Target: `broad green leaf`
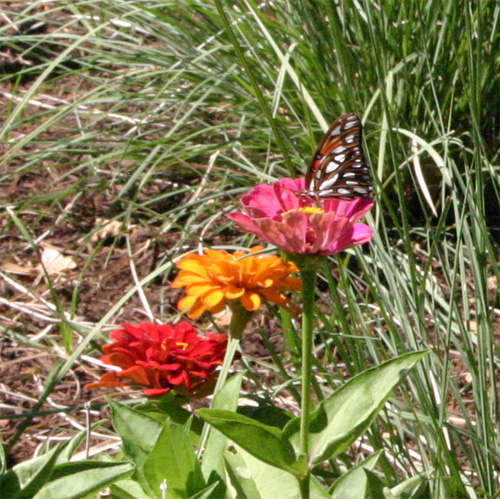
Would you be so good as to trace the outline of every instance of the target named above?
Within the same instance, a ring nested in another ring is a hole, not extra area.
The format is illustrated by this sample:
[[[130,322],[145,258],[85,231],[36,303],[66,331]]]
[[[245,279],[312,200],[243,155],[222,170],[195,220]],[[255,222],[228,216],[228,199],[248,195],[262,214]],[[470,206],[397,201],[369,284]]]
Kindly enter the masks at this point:
[[[365,469],[372,470],[374,469],[383,451],[379,451],[358,465],[352,468],[338,479],[330,490],[331,498],[334,499],[360,499],[366,496],[367,480]]]
[[[363,496],[369,499],[379,499],[386,498],[386,494],[389,490],[384,484],[379,477],[374,472],[366,468],[363,470],[366,476],[367,485],[366,488],[366,496]]]
[[[193,415],[192,413],[176,403],[172,401],[172,397],[163,397],[158,400],[149,400],[145,403],[139,406],[135,407],[138,411],[146,414],[158,420],[163,423],[167,418],[172,422],[182,425],[187,423]],[[191,429],[196,435],[200,435],[203,424],[201,421],[195,418],[191,423]]]
[[[226,498],[230,499],[242,497],[249,497],[257,499],[262,498],[257,485],[242,455],[244,451],[236,445],[231,444],[228,449],[224,454],[224,462],[226,473],[226,477],[227,489]],[[259,460],[256,460],[264,466],[267,466],[287,474],[288,477],[293,476],[284,471],[266,464]]]
[[[270,426],[273,426],[282,429],[292,420],[294,416],[290,412],[275,406],[269,405],[256,407],[248,406],[238,407],[238,413],[247,416],[254,420]]]
[[[301,498],[298,480],[293,474],[265,463],[261,460],[253,456],[240,447],[232,444],[224,454],[226,468],[229,480],[235,493],[230,495],[231,498],[274,499],[278,498],[295,499]],[[321,486],[314,477],[311,477],[311,499],[326,499],[330,496]]]
[[[210,475],[214,473],[220,477],[224,477],[223,454],[227,441],[226,437],[214,428],[211,429],[203,455],[201,464],[203,473],[206,480],[209,480]],[[232,411],[236,411],[240,394],[243,373],[239,373],[228,380],[221,389],[214,397],[211,408],[216,409]]]
[[[139,482],[135,480],[131,479],[124,479],[126,480],[121,480],[114,484],[110,487],[112,494],[113,499],[156,499],[155,497],[147,494],[141,486]]]
[[[355,376],[338,389],[329,397],[321,402],[317,409],[311,412],[309,430],[309,446],[310,450],[309,461],[316,465],[339,454],[347,449],[357,438],[361,436],[377,415],[390,396],[393,390],[410,369],[425,356],[428,352],[415,352],[406,354],[363,372]],[[295,418],[284,429],[285,435],[291,435],[290,440],[297,449],[299,444],[299,418]]]
[[[275,427],[262,424],[242,415],[230,411],[211,409],[201,409],[197,412],[202,418],[244,449],[262,461],[297,475],[304,476],[307,471],[307,463],[297,460],[293,448],[289,442],[282,438],[282,431]]]
[[[127,406],[118,403],[112,400],[107,400],[112,409],[112,414],[113,426],[120,435],[123,441],[125,455],[132,460],[140,471],[151,450],[154,448],[164,426],[155,419]]]
[[[0,478],[0,497],[7,497],[13,499],[18,498],[29,498],[34,496],[49,479],[56,462],[57,457],[64,446],[60,444],[45,454],[21,463],[17,465],[11,470]]]
[[[143,473],[150,489],[161,499],[162,495],[161,485],[165,480],[168,485],[168,491],[169,499],[178,497],[185,498],[202,491],[206,486],[201,470],[190,439],[183,427],[173,423],[166,423],[155,445],[144,464]]]
[[[106,463],[94,461],[80,461],[56,466],[50,479],[32,499],[85,499],[91,497],[121,478],[128,474],[132,473],[134,467],[132,463]]]
[[[87,434],[87,430],[86,429],[79,432],[73,437],[65,444],[63,449],[57,458],[56,463],[58,465],[63,464],[69,462],[72,456],[79,447],[82,442],[85,438]]]
[[[387,499],[424,499],[430,496],[428,477],[432,474],[432,470],[412,477],[391,488],[390,491],[384,489],[384,492]]]
[[[218,499],[222,497],[225,495],[221,495],[218,491],[216,492],[217,487],[219,486],[219,482],[215,482],[206,487],[206,488],[191,496],[190,497],[189,499]]]

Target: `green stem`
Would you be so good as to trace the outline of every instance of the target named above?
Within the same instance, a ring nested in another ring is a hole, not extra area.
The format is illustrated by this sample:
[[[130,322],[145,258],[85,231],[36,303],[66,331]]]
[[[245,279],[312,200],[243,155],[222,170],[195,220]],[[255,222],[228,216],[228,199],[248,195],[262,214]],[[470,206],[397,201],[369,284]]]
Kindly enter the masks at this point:
[[[229,333],[228,342],[222,366],[214,390],[214,397],[224,385],[227,379],[229,371],[234,359],[235,354],[239,345],[239,341],[247,323],[250,319],[251,313],[246,310],[242,307],[235,307],[233,309],[233,313],[229,329]],[[199,459],[201,457],[209,435],[210,429],[210,425],[205,423],[202,430],[197,454]]]
[[[307,476],[302,479],[299,480],[299,487],[302,499],[309,499],[310,495],[310,478],[309,473]]]
[[[233,338],[231,335],[228,340],[227,348],[224,359],[219,376],[215,385],[214,394],[218,393],[218,392],[226,382],[228,376],[229,370],[233,362],[235,354],[239,345],[239,339]]]
[[[315,292],[315,288],[316,270],[302,269],[301,274],[303,285],[302,295],[303,301],[302,328],[302,387],[301,410],[300,433],[300,454],[305,456],[308,460],[309,450],[309,417],[311,410],[311,397],[310,399],[312,368],[313,332],[313,311]],[[302,499],[309,499],[309,475],[301,481]]]
[[[214,390],[214,397],[225,383],[236,352],[239,344],[239,340],[229,335],[228,343],[223,363]],[[201,457],[207,441],[211,427],[208,423],[204,423],[198,448],[198,458]]]

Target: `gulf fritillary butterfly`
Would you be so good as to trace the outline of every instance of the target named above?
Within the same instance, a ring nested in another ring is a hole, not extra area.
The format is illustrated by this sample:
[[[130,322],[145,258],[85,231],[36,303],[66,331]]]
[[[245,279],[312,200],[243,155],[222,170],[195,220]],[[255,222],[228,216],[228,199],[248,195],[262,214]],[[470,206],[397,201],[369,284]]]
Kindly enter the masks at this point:
[[[357,197],[367,198],[371,196],[373,189],[372,180],[369,167],[362,152],[362,126],[360,118],[351,112],[339,117],[332,125],[320,143],[306,174],[306,180],[305,189],[302,195],[315,200],[327,198],[336,198],[350,201]]]

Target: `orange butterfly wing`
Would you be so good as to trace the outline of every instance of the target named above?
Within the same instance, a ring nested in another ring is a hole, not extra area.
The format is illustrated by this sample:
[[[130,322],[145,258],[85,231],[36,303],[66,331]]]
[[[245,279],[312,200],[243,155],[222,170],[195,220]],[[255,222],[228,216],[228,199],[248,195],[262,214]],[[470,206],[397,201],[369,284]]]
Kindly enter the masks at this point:
[[[337,198],[348,200],[358,197],[371,197],[373,189],[372,179],[369,167],[365,160],[362,150],[362,127],[360,118],[351,112],[339,117],[332,125],[320,143],[306,174],[306,182],[305,195],[314,199]]]

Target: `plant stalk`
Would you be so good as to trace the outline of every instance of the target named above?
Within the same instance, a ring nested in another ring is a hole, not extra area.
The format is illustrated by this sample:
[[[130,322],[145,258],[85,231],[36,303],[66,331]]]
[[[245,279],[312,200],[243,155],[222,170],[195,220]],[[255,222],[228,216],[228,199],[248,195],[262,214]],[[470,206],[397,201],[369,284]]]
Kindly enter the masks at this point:
[[[230,368],[232,364],[244,329],[250,318],[251,314],[242,307],[233,307],[233,314],[229,328],[228,342],[223,362],[214,390],[214,397],[224,385],[227,379]],[[209,435],[210,429],[210,425],[205,423],[202,430],[197,455],[201,457]]]
[[[301,407],[300,434],[300,454],[304,455],[308,461],[309,447],[309,442],[308,438],[309,430],[309,417],[311,410],[311,399],[310,395],[311,387],[312,365],[313,333],[313,310],[315,291],[316,270],[306,269],[302,269],[301,274],[303,285],[302,295],[303,301],[302,328],[302,384]],[[302,499],[309,499],[309,474],[301,481]]]

